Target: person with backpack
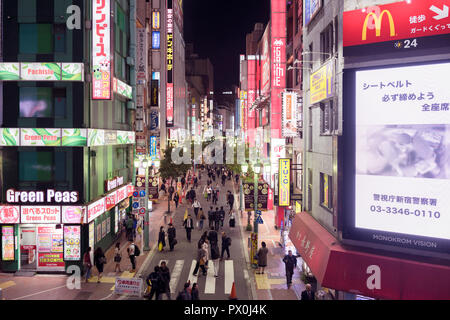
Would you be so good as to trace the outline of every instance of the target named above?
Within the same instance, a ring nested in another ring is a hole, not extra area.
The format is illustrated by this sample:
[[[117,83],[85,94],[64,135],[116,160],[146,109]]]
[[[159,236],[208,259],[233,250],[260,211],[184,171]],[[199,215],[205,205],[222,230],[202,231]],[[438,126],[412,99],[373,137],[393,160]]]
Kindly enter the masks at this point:
[[[197,276],[197,274],[199,267],[202,269],[202,273],[206,276],[207,272],[205,266],[205,260],[204,258],[206,255],[205,251],[203,249],[203,242],[202,244],[197,250],[197,257],[195,269],[194,268],[193,275],[196,276]],[[204,240],[207,241],[207,239]]]
[[[122,258],[120,251],[120,242],[117,242],[114,251],[114,257],[115,267],[114,272],[117,272],[117,268],[119,273],[120,272],[122,272],[120,267],[120,263]]]
[[[173,199],[173,200],[175,204],[176,208],[177,209],[179,202],[179,195],[176,191]]]
[[[132,268],[130,272],[135,272],[136,270],[136,256],[139,256],[140,254],[140,250],[137,245],[135,245],[133,241],[130,241],[131,245],[130,243],[129,249],[128,247],[127,250],[131,264],[132,264]]]
[[[148,297],[149,300],[152,300],[154,294],[155,296],[155,300],[157,300],[159,295],[159,286],[161,281],[159,272],[160,270],[159,266],[155,266],[154,271],[155,272],[150,273],[146,280],[148,286],[152,286],[149,294]]]
[[[198,249],[202,248],[202,244],[204,243],[205,239],[209,238],[208,237],[208,235],[207,231],[205,231],[200,238],[198,242]]]
[[[189,291],[190,283],[185,283],[184,286],[183,290],[179,292],[178,296],[177,296],[176,300],[192,300],[191,295]]]
[[[98,247],[94,253],[94,264],[96,267],[98,271],[98,279],[97,283],[100,283],[100,280],[102,276],[104,265],[105,264],[107,263],[106,258],[103,252],[101,247]]]
[[[223,256],[225,251],[227,252],[227,259],[231,258],[230,257],[230,253],[229,248],[231,245],[231,238],[227,236],[225,232],[222,232],[222,245],[221,256],[221,260],[223,260]]]
[[[176,230],[172,223],[169,223],[169,227],[167,231],[168,235],[168,239],[170,250],[171,251],[173,251],[174,247],[175,246],[177,242],[176,237]]]

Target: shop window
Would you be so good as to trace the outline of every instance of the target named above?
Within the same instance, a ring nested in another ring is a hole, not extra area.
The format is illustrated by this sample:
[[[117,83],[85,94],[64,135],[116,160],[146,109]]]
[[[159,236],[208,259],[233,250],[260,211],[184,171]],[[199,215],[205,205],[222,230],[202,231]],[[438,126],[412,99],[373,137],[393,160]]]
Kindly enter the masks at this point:
[[[66,118],[66,88],[36,87],[19,87],[19,109],[20,117],[25,118]]]
[[[320,205],[330,210],[334,209],[333,208],[333,203],[332,176],[330,176],[324,173],[320,173]]]
[[[23,151],[18,153],[19,181],[22,182],[37,182],[66,181],[66,152],[38,151]]]
[[[320,35],[321,51],[321,62],[323,62],[329,59],[333,54],[333,40],[334,42],[333,33],[333,23],[330,23],[326,28]],[[324,53],[329,53],[327,54]]]

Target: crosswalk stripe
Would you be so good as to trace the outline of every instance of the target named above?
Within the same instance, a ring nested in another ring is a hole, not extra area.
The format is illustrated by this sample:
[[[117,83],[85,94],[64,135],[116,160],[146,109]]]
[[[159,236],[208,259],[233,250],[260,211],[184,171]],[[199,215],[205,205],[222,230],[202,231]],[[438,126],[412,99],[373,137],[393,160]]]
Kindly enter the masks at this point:
[[[225,260],[225,269],[224,267],[225,273],[225,294],[229,294],[231,293],[232,285],[234,281],[234,276],[233,261],[231,260]]]
[[[196,260],[192,260],[191,269],[190,267],[188,282],[189,280],[191,284],[199,282],[198,281],[198,276],[194,276],[193,273],[195,269],[196,264]]]
[[[211,294],[215,293],[215,284],[216,280],[214,276],[214,264],[212,260],[210,260],[208,264],[207,276],[206,278],[205,289],[204,293],[207,294]]]
[[[169,284],[171,293],[172,292],[175,292],[183,268],[184,262],[184,260],[177,260],[173,269],[171,273],[171,279]]]

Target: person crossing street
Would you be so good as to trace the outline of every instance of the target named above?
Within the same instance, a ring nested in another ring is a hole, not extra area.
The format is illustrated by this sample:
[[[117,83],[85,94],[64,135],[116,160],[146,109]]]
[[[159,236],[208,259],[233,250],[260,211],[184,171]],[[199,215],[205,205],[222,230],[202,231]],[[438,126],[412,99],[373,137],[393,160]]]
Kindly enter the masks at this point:
[[[190,243],[191,241],[191,232],[194,227],[193,220],[190,214],[188,214],[187,219],[184,220],[183,225],[184,226],[186,230],[187,239]]]

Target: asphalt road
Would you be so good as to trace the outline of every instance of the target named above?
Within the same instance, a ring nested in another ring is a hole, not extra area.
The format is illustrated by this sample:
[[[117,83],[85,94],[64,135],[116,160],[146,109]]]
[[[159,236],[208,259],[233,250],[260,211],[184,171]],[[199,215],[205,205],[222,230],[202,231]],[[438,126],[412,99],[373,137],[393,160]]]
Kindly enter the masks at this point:
[[[233,229],[229,227],[228,214],[229,208],[226,202],[226,195],[228,190],[233,192],[232,181],[227,181],[224,187],[220,184],[219,201],[214,207],[223,206],[226,213],[224,224],[219,231],[219,247],[221,251],[221,232],[225,231],[232,239],[232,244],[230,248],[231,259],[226,259],[226,252],[224,256],[224,260],[219,262],[219,277],[215,279],[212,260],[209,264],[208,275],[204,277],[200,269],[196,278],[192,274],[195,266],[197,253],[197,244],[203,232],[208,230],[208,219],[205,220],[203,231],[196,228],[192,230],[191,243],[187,239],[186,232],[183,226],[183,220],[186,208],[192,216],[195,226],[197,221],[192,207],[183,198],[183,204],[179,205],[177,210],[172,213],[173,224],[176,229],[176,238],[178,242],[174,250],[170,253],[167,238],[165,250],[161,252],[156,251],[152,259],[143,273],[144,279],[161,261],[165,260],[170,270],[171,276],[171,298],[175,299],[179,291],[183,290],[183,285],[189,280],[197,283],[200,294],[200,300],[228,300],[234,281],[238,300],[251,300],[252,297],[248,279],[248,271],[243,249],[244,243],[241,236],[239,221],[236,217],[236,225]],[[197,197],[201,204],[206,217],[210,206],[212,206],[212,201],[208,202],[203,196],[202,192],[207,180],[207,176],[204,170],[199,186],[196,190]],[[237,206],[237,198],[235,194],[235,209]],[[218,179],[216,178],[214,185],[217,185]],[[171,210],[175,208],[172,201]],[[165,229],[167,237],[167,224]],[[167,296],[163,295],[164,301]]]

